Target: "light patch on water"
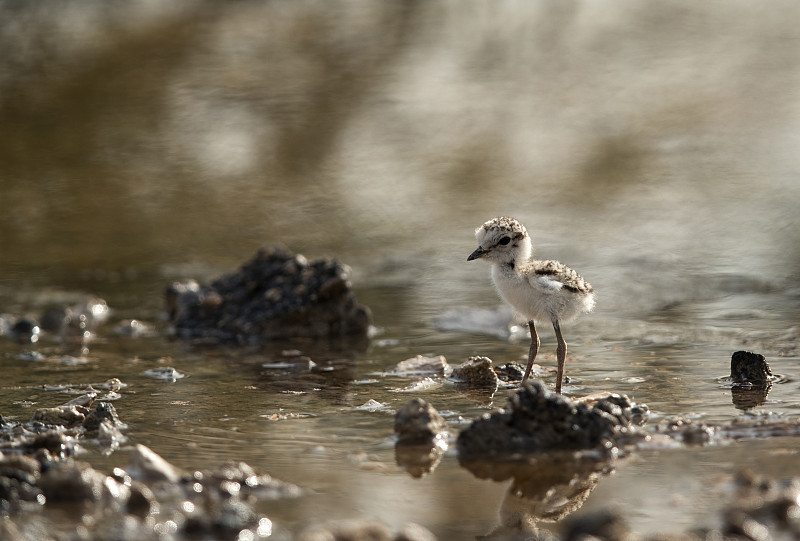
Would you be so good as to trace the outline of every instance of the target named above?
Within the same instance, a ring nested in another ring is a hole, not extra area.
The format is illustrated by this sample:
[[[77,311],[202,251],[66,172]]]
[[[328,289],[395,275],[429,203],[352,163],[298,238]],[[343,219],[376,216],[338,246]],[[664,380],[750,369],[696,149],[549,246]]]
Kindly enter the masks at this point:
[[[353,410],[360,411],[376,412],[381,411],[386,411],[389,409],[388,404],[379,402],[373,399],[369,399],[368,401],[359,406],[354,407]]]
[[[178,380],[186,377],[186,375],[171,367],[164,367],[162,368],[149,369],[142,372],[142,375],[151,378],[169,382],[175,382]]]

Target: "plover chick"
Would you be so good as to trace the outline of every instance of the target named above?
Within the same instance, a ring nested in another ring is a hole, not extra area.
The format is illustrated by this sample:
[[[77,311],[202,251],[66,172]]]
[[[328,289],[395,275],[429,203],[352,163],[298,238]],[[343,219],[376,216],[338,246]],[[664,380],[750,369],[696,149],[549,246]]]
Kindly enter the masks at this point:
[[[550,321],[554,328],[558,344],[557,349],[558,368],[556,386],[556,393],[561,393],[567,347],[561,332],[560,324],[571,320],[581,313],[591,311],[595,302],[594,289],[577,272],[555,260],[532,260],[532,243],[525,227],[514,218],[498,217],[486,222],[476,230],[475,235],[480,246],[468,256],[467,261],[483,258],[493,263],[491,277],[500,297],[528,319],[531,341],[527,366],[522,382],[528,379],[540,344],[534,321]]]

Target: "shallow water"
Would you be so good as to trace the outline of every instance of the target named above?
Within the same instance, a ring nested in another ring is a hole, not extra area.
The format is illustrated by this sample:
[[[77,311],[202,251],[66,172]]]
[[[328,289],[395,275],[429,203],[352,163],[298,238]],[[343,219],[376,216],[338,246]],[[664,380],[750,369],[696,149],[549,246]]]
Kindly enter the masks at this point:
[[[380,519],[393,526],[417,521],[444,539],[467,539],[493,530],[508,484],[480,480],[458,465],[452,446],[432,474],[416,480],[394,463],[393,412],[417,395],[445,414],[453,434],[476,416],[505,403],[505,389],[492,398],[464,395],[445,382],[409,390],[416,381],[387,373],[398,362],[418,354],[444,354],[453,365],[476,353],[500,363],[524,359],[528,344],[497,322],[476,332],[477,311],[499,306],[484,264],[465,260],[474,247],[473,229],[495,214],[514,214],[529,227],[539,257],[560,259],[579,270],[598,290],[598,309],[563,328],[569,347],[567,396],[604,390],[624,393],[652,408],[651,424],[677,414],[713,422],[769,412],[793,418],[800,414],[798,395],[798,231],[797,80],[800,73],[796,4],[785,3],[781,17],[741,1],[642,6],[623,2],[551,6],[505,1],[489,14],[476,4],[442,3],[401,8],[382,3],[191,5],[171,9],[132,5],[130,13],[74,2],[49,10],[25,9],[2,21],[3,38],[28,44],[0,68],[3,97],[0,140],[0,312],[37,317],[48,307],[70,305],[89,293],[105,299],[113,311],[108,324],[98,328],[85,365],[60,364],[61,346],[49,337],[23,346],[0,336],[2,416],[26,420],[34,408],[61,404],[73,396],[41,385],[100,383],[115,376],[127,384],[116,403],[129,444],[144,443],[178,466],[190,469],[234,459],[314,491],[297,500],[262,504],[278,535],[289,537],[311,523],[356,516]],[[335,256],[351,266],[357,299],[372,309],[376,333],[364,351],[331,351],[322,343],[278,344],[264,352],[190,348],[167,339],[161,313],[163,287],[174,278],[210,279],[248,259],[259,246],[278,242],[308,257]],[[613,466],[569,519],[609,505],[622,508],[633,528],[647,532],[676,532],[713,523],[730,490],[730,475],[744,467],[780,477],[799,475],[796,438],[777,438],[701,448],[643,450]],[[735,408],[725,379],[733,350],[762,352],[780,379],[763,404],[747,414]],[[282,376],[261,365],[282,361],[285,348],[311,355],[320,371]],[[131,317],[155,325],[157,336],[134,338],[114,334],[113,325]],[[125,448],[105,457],[91,448],[85,458],[102,470],[126,464]],[[543,327],[540,364],[553,368],[555,340]],[[171,382],[149,378],[145,370],[170,366],[188,376]],[[73,15],[93,13],[97,26],[77,28]],[[27,348],[53,358],[34,362],[16,359]],[[348,25],[331,22],[336,8],[346,9]],[[24,36],[11,20],[31,23]],[[383,408],[358,409],[372,399]],[[283,413],[305,415],[273,421]]]

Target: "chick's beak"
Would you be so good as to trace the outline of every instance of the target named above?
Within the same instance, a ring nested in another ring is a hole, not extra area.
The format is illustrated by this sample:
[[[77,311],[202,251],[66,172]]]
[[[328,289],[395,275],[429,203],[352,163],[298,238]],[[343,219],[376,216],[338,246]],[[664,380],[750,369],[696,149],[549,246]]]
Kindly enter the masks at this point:
[[[467,261],[470,261],[483,257],[488,251],[479,246],[477,249],[468,256]]]

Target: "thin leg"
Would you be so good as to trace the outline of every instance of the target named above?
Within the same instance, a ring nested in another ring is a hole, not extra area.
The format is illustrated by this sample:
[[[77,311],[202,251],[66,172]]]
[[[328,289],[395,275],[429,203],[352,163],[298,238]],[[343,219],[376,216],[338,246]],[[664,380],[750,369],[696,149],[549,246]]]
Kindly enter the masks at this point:
[[[531,372],[534,361],[537,355],[540,343],[538,335],[536,331],[535,324],[533,320],[528,321],[531,337],[531,342],[527,366],[522,382],[523,383],[528,379]]]
[[[558,367],[557,372],[556,393],[561,394],[562,382],[564,371],[567,348],[567,345],[562,335],[559,324],[557,320],[553,320],[553,325],[558,343],[557,350]]]

